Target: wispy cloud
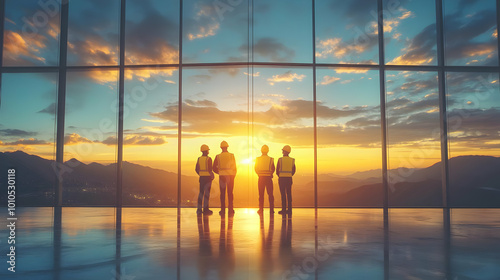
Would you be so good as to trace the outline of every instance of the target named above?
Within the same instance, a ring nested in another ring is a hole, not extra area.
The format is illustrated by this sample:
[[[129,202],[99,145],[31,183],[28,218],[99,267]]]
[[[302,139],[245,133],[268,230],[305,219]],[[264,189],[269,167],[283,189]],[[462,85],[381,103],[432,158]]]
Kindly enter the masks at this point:
[[[270,85],[274,85],[275,83],[288,82],[301,81],[307,76],[303,74],[292,73],[291,71],[287,71],[286,73],[282,74],[274,75],[270,78],[267,79]]]

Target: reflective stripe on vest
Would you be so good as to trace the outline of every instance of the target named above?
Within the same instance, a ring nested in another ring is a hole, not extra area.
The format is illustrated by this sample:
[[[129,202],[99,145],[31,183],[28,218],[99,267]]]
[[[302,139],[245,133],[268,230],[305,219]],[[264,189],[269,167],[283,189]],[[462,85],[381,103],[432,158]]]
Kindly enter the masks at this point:
[[[228,152],[224,152],[218,155],[217,154],[218,159],[218,163],[219,175],[223,176],[228,175],[236,175],[235,172],[235,161],[234,154]]]
[[[292,173],[295,159],[290,157],[283,157],[279,159],[280,167],[280,172],[279,177],[292,177]]]
[[[199,174],[199,176],[210,176],[209,168],[208,163],[208,156],[202,156],[198,158]]]
[[[258,157],[256,160],[256,173],[260,176],[270,176],[274,173],[273,172],[272,168],[273,158],[266,155],[265,155]]]

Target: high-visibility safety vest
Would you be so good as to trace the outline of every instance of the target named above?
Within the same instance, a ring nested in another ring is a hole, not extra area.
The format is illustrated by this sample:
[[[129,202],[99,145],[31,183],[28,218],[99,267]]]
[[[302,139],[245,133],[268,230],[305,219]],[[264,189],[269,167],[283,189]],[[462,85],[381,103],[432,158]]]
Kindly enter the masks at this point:
[[[290,157],[281,157],[278,162],[280,166],[279,175],[279,177],[292,177],[292,172],[294,164],[295,159]]]
[[[222,176],[232,175],[236,175],[235,170],[236,169],[235,164],[235,159],[234,154],[227,152],[223,152],[215,157],[219,158],[218,159],[218,165],[219,175]]]
[[[262,156],[256,158],[256,164],[255,168],[256,172],[259,176],[271,176],[273,173],[272,167],[274,160],[273,158],[268,156],[269,155],[262,155]]]
[[[207,156],[200,156],[198,159],[199,172],[199,176],[210,176],[208,160],[210,158]]]

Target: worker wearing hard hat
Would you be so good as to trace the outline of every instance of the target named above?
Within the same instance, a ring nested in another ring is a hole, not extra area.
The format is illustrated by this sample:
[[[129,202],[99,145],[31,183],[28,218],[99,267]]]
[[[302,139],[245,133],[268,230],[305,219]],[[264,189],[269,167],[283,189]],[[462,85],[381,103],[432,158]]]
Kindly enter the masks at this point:
[[[256,158],[255,171],[259,177],[258,181],[259,199],[259,208],[258,213],[260,216],[263,212],[264,200],[264,190],[266,190],[268,195],[269,199],[270,214],[274,214],[274,206],[273,183],[272,178],[275,170],[274,159],[268,156],[269,148],[267,145],[263,145],[261,149],[262,155]]]
[[[291,188],[293,183],[292,178],[296,171],[295,162],[294,158],[289,157],[291,150],[291,146],[287,145],[282,148],[283,157],[279,158],[277,165],[276,173],[279,178],[278,181],[280,189],[281,195],[282,206],[282,210],[277,213],[281,214],[292,214],[292,201]],[[288,205],[288,210],[286,209]]]
[[[234,214],[233,201],[233,197],[234,179],[237,171],[236,167],[236,163],[235,159],[234,154],[228,152],[229,145],[226,141],[222,141],[220,145],[222,152],[215,157],[213,168],[213,171],[219,175],[220,198],[221,204],[221,211],[218,213],[221,215],[225,215],[225,195],[227,190],[228,200],[228,215],[232,216]]]
[[[198,200],[197,209],[197,214],[211,214],[214,212],[209,209],[209,203],[211,186],[214,176],[212,169],[212,159],[208,156],[210,148],[207,145],[203,144],[200,149],[203,155],[198,158],[195,169],[196,173],[200,176],[199,179],[199,184],[200,184]],[[203,210],[201,209],[203,204]]]

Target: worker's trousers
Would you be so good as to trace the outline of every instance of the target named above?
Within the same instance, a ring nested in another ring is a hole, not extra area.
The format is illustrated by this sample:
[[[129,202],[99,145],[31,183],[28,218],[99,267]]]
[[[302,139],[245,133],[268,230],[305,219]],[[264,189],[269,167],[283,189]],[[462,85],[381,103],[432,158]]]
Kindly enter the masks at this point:
[[[269,203],[270,211],[274,211],[274,201],[273,188],[273,184],[272,177],[270,176],[260,176],[258,180],[259,200],[259,209],[262,210],[264,205],[264,192],[266,189],[269,199]]]
[[[226,192],[227,190],[228,200],[228,207],[229,211],[233,211],[233,198],[234,180],[235,176],[233,175],[224,175],[219,177],[220,196],[221,210],[225,212],[225,198]]]
[[[197,208],[200,209],[202,208],[202,201],[203,203],[203,210],[208,210],[209,208],[209,203],[211,187],[212,180],[210,176],[200,176],[199,181],[200,186],[198,200]]]
[[[292,177],[280,177],[278,181],[280,189],[281,195],[282,207],[282,211],[287,211],[287,205],[288,207],[288,212],[290,212],[291,214],[292,208],[292,196],[291,192],[292,184],[293,184]]]

